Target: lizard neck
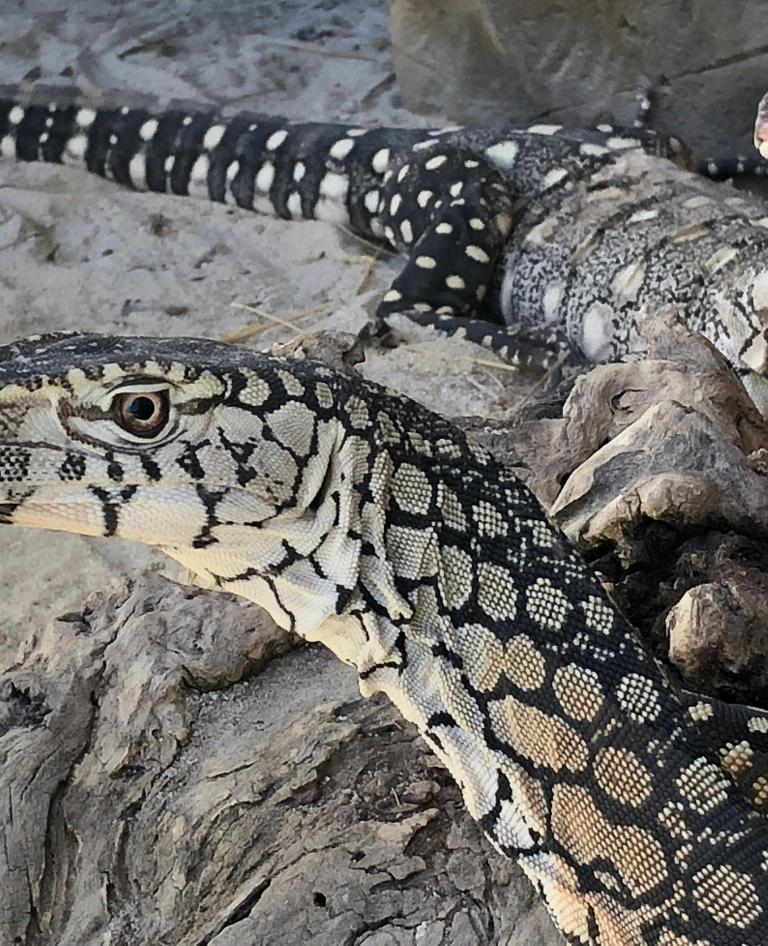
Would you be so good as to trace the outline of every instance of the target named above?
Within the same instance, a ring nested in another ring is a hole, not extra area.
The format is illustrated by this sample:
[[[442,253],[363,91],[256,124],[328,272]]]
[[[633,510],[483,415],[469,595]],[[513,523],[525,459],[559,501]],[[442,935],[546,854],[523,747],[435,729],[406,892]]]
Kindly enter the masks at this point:
[[[730,839],[757,831],[754,814],[702,745],[660,669],[610,602],[594,576],[547,520],[533,496],[513,474],[451,430],[443,435],[440,418],[414,411],[401,419],[387,398],[364,400],[347,399],[354,421],[339,431],[323,479],[307,504],[250,535],[234,584],[221,584],[265,606],[281,624],[324,644],[357,670],[363,695],[382,692],[415,724],[458,783],[467,807],[495,848],[518,861],[544,895],[558,925],[572,943],[640,946],[648,929],[678,930],[677,914],[664,913],[662,891],[679,890],[679,914],[690,914],[715,943],[717,922],[695,899],[696,880],[710,861],[740,867]],[[713,839],[709,833],[714,822],[727,826]]]
[[[639,911],[630,905],[653,897],[674,877],[688,890],[703,865],[688,850],[686,837],[706,837],[714,810],[703,810],[695,784],[718,784],[718,801],[712,803],[731,828],[719,836],[720,856],[729,863],[728,836],[755,829],[754,814],[706,751],[655,660],[607,598],[597,579],[547,520],[531,493],[508,471],[466,443],[448,445],[433,437],[427,459],[417,436],[414,450],[395,458],[387,449],[365,460],[373,475],[351,494],[362,537],[354,592],[337,612],[329,615],[309,633],[357,668],[362,694],[384,693],[415,724],[458,783],[468,810],[497,850],[516,859],[543,894],[560,928],[576,943],[630,946],[646,942],[644,929],[673,921],[651,906]],[[642,826],[636,826],[638,810],[645,813]],[[712,921],[699,910],[700,922]]]

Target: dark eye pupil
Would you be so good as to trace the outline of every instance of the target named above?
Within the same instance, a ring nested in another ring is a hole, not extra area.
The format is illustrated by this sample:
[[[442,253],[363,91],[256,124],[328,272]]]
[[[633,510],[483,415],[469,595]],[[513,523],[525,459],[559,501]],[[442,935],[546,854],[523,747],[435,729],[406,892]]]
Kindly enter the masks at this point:
[[[133,399],[128,406],[127,410],[136,419],[142,421],[147,421],[151,419],[156,410],[156,405],[154,401],[147,397],[141,396]]]
[[[148,438],[154,437],[164,429],[169,419],[169,397],[167,391],[147,392],[138,391],[119,393],[113,402],[113,418],[125,431],[139,437]]]

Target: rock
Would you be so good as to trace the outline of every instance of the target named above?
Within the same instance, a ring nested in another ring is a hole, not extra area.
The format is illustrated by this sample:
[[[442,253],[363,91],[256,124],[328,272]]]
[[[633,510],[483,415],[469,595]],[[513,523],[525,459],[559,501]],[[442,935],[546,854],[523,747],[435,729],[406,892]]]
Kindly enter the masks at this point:
[[[566,124],[584,124],[608,118],[631,125],[634,115],[634,100],[639,87],[650,83],[658,95],[652,121],[657,130],[681,136],[703,153],[749,152],[756,104],[765,90],[768,53],[754,38],[764,34],[765,11],[760,3],[750,2],[739,6],[739,15],[724,19],[718,6],[700,1],[659,7],[635,0],[612,3],[585,2],[565,4],[550,0],[446,0],[438,5],[411,0],[390,0],[393,48],[398,81],[407,105],[415,110],[440,111],[450,119],[467,122],[525,122],[537,119]]]

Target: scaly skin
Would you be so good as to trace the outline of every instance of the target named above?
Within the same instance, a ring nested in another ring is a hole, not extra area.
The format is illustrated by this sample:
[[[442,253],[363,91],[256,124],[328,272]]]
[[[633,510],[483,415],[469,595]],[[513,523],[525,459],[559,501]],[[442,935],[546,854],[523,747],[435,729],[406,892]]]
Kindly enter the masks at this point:
[[[763,203],[692,173],[692,159],[681,142],[641,129],[571,129],[549,124],[420,130],[401,128],[358,128],[340,124],[288,121],[280,117],[242,114],[227,119],[208,110],[89,107],[42,88],[29,99],[16,90],[0,95],[0,154],[13,160],[61,163],[107,177],[124,186],[213,200],[288,219],[329,220],[405,254],[407,261],[376,309],[379,328],[399,316],[477,341],[515,362],[548,361],[553,347],[566,346],[594,362],[616,359],[644,348],[637,325],[642,315],[675,304],[689,327],[706,335],[738,371],[759,409],[768,414],[768,220]],[[709,162],[706,170],[717,174],[719,165]]]
[[[363,695],[382,692],[415,724],[460,785],[468,809],[498,850],[518,860],[541,893],[568,943],[596,946],[764,946],[768,941],[768,827],[724,773],[695,722],[708,712],[686,713],[666,675],[520,480],[446,421],[405,398],[315,364],[285,360],[200,340],[120,338],[78,334],[37,338],[0,348],[0,522],[127,538],[158,547],[218,587],[240,594],[266,608],[279,624],[326,645],[357,670]]]

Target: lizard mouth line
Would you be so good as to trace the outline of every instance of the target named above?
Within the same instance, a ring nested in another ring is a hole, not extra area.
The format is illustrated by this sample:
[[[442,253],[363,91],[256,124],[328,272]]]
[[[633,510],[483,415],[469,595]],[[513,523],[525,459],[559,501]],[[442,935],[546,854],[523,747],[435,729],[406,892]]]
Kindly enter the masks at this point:
[[[73,456],[78,456],[84,459],[100,463],[104,462],[103,454],[94,449],[85,448],[81,444],[76,448],[65,446],[60,444],[37,441],[6,441],[0,440],[0,449],[14,450],[47,451]],[[116,456],[126,456],[134,458],[142,454],[143,450],[105,443],[104,447]]]
[[[0,440],[0,449],[10,449],[43,450],[55,451],[61,453],[78,453],[96,460],[101,460],[102,456],[98,452],[81,449],[74,451],[69,447],[58,444],[50,443],[42,441],[8,441]]]
[[[0,503],[0,525],[8,525],[12,524],[12,516],[20,504],[20,502],[5,503]]]

